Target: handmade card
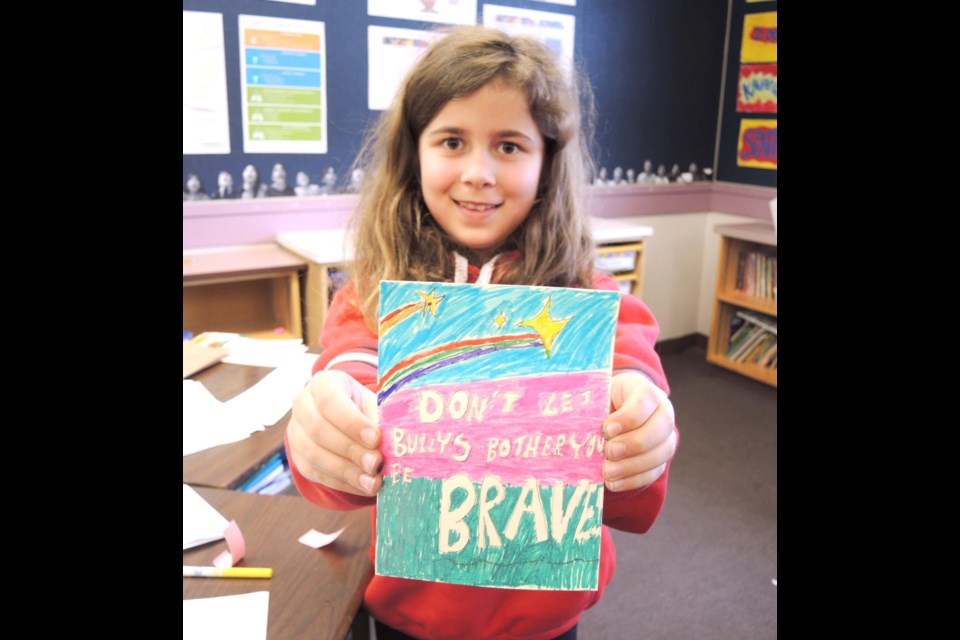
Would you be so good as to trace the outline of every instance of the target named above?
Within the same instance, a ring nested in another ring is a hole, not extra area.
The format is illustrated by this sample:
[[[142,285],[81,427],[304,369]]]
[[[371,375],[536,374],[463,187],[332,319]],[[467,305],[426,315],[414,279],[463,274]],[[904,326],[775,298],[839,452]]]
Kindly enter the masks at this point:
[[[376,574],[476,586],[531,589],[590,590],[597,589],[603,506],[603,422],[609,411],[613,347],[620,293],[567,288],[381,281],[378,400],[385,479],[377,499]]]

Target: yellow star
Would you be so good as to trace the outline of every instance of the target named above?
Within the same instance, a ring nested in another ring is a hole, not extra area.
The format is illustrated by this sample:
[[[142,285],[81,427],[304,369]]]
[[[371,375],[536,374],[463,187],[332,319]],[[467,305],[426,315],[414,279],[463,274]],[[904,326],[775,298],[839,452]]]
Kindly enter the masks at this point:
[[[444,296],[435,297],[435,290],[431,290],[429,294],[423,291],[418,291],[418,293],[422,299],[422,316],[425,316],[429,306],[432,315],[436,318],[437,312],[437,307],[440,301],[446,297]]]
[[[496,325],[498,329],[502,329],[503,325],[507,322],[507,320],[503,313],[504,312],[500,312],[493,321]]]
[[[517,323],[517,326],[528,326],[534,329],[540,336],[544,346],[547,356],[549,357],[552,344],[563,328],[573,316],[560,320],[554,320],[549,317],[550,302],[550,298],[548,298],[542,310],[533,318],[529,320]]]

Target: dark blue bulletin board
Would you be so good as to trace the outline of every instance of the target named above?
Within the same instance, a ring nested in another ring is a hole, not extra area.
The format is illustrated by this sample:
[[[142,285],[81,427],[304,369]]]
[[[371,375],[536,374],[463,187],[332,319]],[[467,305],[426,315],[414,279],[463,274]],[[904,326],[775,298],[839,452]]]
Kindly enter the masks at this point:
[[[328,166],[334,169],[343,184],[365,134],[380,112],[367,109],[367,26],[374,25],[412,29],[432,29],[435,24],[367,15],[367,0],[317,0],[315,5],[259,0],[183,0],[183,10],[221,13],[223,20],[230,144],[230,154],[183,155],[183,182],[191,172],[199,176],[207,192],[215,190],[218,172],[227,170],[239,186],[241,172],[248,163],[258,167],[262,179],[268,182],[271,168],[277,162],[285,165],[290,185],[298,171],[306,171],[317,184]],[[668,2],[637,2],[633,0],[578,0],[575,6],[538,1],[500,0],[492,4],[575,16],[575,55],[594,87],[597,115],[594,153],[598,166],[641,169],[644,160],[685,170],[692,161],[702,168],[714,166],[728,3],[715,0],[672,0]],[[326,41],[327,154],[243,154],[238,19],[240,14],[324,21]],[[732,172],[719,178],[761,184],[751,172]],[[478,22],[481,22],[484,2],[478,1]]]
[[[722,107],[721,135],[717,150],[717,180],[773,187],[777,187],[777,104],[776,100],[777,66],[777,1],[734,0],[732,4],[730,34]]]

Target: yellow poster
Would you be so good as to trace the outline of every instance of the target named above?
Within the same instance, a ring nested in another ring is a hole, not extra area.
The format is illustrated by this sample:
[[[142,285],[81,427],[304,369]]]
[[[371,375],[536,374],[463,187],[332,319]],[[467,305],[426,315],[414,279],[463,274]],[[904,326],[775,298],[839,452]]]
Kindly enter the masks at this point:
[[[771,12],[745,14],[740,62],[777,62],[777,11]]]
[[[777,170],[777,119],[742,119],[740,126],[740,131],[737,155],[737,166],[750,167]]]

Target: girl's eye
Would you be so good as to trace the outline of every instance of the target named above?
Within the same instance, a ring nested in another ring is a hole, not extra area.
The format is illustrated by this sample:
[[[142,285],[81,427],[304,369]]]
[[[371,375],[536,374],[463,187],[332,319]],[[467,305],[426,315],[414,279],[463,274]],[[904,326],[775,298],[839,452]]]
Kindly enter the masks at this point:
[[[457,138],[447,138],[442,141],[441,144],[442,147],[447,150],[454,151],[459,150],[462,146],[462,141]]]
[[[516,144],[512,142],[503,142],[500,146],[501,152],[505,154],[510,155],[517,153],[521,151],[520,147]]]

